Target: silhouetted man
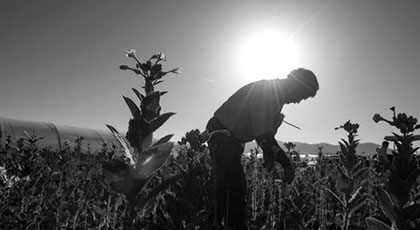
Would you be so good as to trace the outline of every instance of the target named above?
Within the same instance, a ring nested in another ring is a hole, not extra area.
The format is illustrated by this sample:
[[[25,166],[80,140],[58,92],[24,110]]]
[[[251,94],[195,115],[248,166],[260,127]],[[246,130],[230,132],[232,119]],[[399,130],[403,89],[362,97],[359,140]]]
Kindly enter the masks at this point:
[[[213,133],[208,142],[211,154],[215,161],[216,187],[216,211],[218,222],[224,222],[227,226],[239,229],[246,229],[246,223],[247,209],[245,201],[246,187],[246,180],[241,161],[241,156],[244,150],[244,143],[255,140],[263,151],[264,167],[269,171],[273,168],[275,161],[279,162],[284,170],[283,182],[292,183],[294,176],[294,169],[288,157],[274,138],[278,128],[282,124],[284,116],[281,112],[284,104],[298,103],[302,100],[315,96],[319,88],[317,79],[312,71],[300,68],[291,72],[286,79],[262,80],[250,83],[242,87],[235,93],[217,110],[209,121],[206,128],[209,133]]]

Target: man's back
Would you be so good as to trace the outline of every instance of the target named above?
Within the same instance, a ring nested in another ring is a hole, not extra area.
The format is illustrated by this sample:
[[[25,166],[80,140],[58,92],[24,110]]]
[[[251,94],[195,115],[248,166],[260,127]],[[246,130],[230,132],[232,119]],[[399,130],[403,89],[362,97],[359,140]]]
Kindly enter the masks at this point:
[[[252,140],[256,137],[267,133],[271,133],[275,134],[281,123],[282,118],[280,113],[284,103],[284,80],[276,79],[271,80],[262,80],[250,83],[241,88],[234,94],[215,112],[214,116],[227,128],[234,134],[234,136],[244,143]]]

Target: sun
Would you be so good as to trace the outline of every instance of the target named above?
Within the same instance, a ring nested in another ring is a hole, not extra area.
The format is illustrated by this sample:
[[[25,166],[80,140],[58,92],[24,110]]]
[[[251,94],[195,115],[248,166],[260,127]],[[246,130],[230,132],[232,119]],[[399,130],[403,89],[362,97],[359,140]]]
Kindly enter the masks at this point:
[[[246,80],[272,79],[275,78],[285,78],[291,70],[297,68],[298,56],[298,51],[295,42],[290,38],[284,36],[280,33],[276,32],[263,32],[251,36],[243,45],[240,53],[239,62],[240,70]]]

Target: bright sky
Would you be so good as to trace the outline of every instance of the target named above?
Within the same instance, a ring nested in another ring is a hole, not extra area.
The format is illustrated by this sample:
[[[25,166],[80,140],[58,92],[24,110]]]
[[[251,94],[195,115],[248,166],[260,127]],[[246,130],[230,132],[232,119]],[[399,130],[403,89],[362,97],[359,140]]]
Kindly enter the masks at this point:
[[[40,121],[50,121],[57,124],[99,129],[106,129],[105,124],[112,124],[121,132],[125,132],[130,113],[121,95],[136,99],[130,88],[142,86],[142,82],[129,72],[117,69],[119,65],[131,63],[125,56],[126,49],[135,48],[139,57],[145,59],[160,51],[167,53],[166,69],[181,67],[183,74],[170,76],[158,89],[170,91],[162,100],[163,112],[177,112],[156,134],[161,136],[166,134],[175,133],[178,140],[187,131],[197,128],[202,130],[213,113],[229,96],[246,83],[260,78],[257,73],[249,76],[243,72],[243,49],[250,39],[268,31],[274,32],[293,42],[296,51],[292,65],[310,69],[318,76],[320,89],[316,97],[284,108],[286,120],[303,128],[302,132],[285,125],[279,129],[277,137],[283,141],[301,141],[311,143],[326,142],[336,144],[346,133],[333,129],[349,119],[360,124],[359,137],[362,142],[381,142],[383,137],[394,130],[383,123],[376,124],[371,120],[374,114],[379,113],[386,117],[391,118],[390,107],[396,105],[397,111],[406,112],[420,119],[420,44],[420,3],[416,1],[365,0],[353,1],[299,1],[295,0],[251,1],[238,0],[234,1],[175,0],[159,1],[62,0],[38,1],[0,1],[0,117]],[[285,77],[282,72],[286,61],[277,64],[279,72],[275,77]],[[265,64],[254,57],[257,65]]]

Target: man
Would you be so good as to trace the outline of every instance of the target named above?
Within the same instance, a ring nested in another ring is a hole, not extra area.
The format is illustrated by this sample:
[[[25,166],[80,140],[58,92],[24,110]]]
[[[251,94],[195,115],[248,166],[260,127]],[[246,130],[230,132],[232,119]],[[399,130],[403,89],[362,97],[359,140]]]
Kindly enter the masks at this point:
[[[288,157],[274,138],[278,128],[282,124],[284,116],[281,112],[284,104],[298,103],[302,100],[315,96],[319,88],[317,79],[312,71],[300,68],[291,72],[286,79],[261,80],[245,85],[235,93],[217,110],[209,121],[206,128],[209,133],[213,133],[208,141],[211,154],[215,161],[216,189],[216,214],[219,222],[235,229],[246,229],[246,205],[245,201],[246,181],[241,162],[241,156],[244,150],[244,143],[255,140],[263,151],[264,167],[269,171],[274,167],[275,161],[279,162],[284,170],[283,182],[292,183],[294,176],[294,169]]]

